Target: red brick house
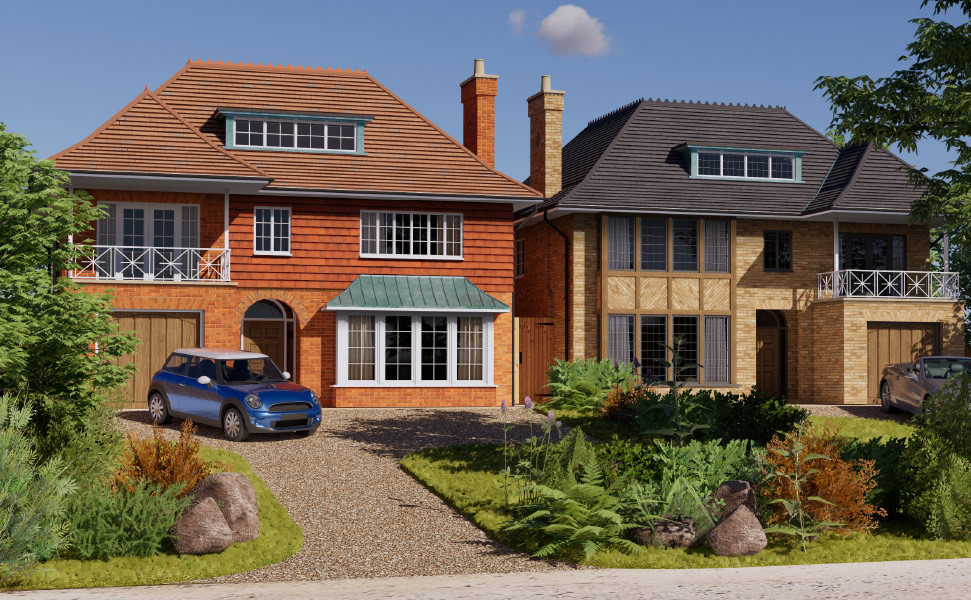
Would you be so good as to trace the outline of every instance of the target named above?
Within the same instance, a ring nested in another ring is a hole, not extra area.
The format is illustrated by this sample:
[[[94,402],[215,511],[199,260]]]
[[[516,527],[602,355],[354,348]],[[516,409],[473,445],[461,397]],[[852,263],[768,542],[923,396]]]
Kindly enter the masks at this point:
[[[88,290],[114,289],[115,317],[143,340],[134,358],[139,370],[131,384],[132,406],[143,406],[148,380],[174,347],[197,346],[253,349],[267,353],[298,382],[318,392],[325,407],[494,405],[512,392],[513,213],[541,200],[539,193],[493,169],[493,105],[497,82],[476,63],[476,73],[462,84],[464,147],[363,71],[192,61],[154,91],[147,89],[84,140],[51,157],[70,174],[73,188],[87,190],[109,213],[80,241],[80,268],[70,275]]]

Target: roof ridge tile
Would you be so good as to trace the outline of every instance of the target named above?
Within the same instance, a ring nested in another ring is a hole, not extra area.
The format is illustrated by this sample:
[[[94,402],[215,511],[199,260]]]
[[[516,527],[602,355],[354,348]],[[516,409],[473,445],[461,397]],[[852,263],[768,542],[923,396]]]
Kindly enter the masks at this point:
[[[304,72],[319,71],[338,73],[362,75],[368,75],[368,69],[361,70],[360,68],[351,69],[350,67],[344,69],[318,66],[315,67],[308,64],[307,66],[299,65],[295,67],[290,63],[285,66],[281,63],[274,65],[271,61],[264,65],[261,61],[255,65],[250,61],[244,64],[242,60],[237,62],[229,61],[224,62],[220,59],[214,62],[212,59],[190,59],[187,61],[187,65],[212,66],[227,68],[266,69],[275,70]]]

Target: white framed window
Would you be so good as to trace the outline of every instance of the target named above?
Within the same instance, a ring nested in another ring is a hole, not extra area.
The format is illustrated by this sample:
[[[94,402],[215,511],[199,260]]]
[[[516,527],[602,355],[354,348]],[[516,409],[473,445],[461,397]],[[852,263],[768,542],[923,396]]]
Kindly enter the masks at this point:
[[[287,207],[265,207],[256,206],[254,212],[254,254],[261,255],[278,255],[289,256],[291,252],[291,209]]]
[[[357,153],[357,125],[353,123],[330,122],[293,119],[276,119],[234,118],[232,131],[233,147],[242,148],[261,148],[329,151]]]
[[[765,154],[742,152],[731,152],[709,151],[699,150],[697,154],[697,176],[705,177],[751,179],[788,181],[795,181],[795,156],[787,154]]]
[[[525,239],[515,240],[514,253],[514,277],[521,277],[525,275]]]
[[[360,252],[361,257],[382,258],[429,258],[459,260],[463,259],[463,218],[461,214],[445,213],[390,212],[361,211]]]
[[[392,386],[399,387],[480,387],[493,385],[493,333],[494,315],[477,313],[427,313],[376,312],[363,314],[339,313],[337,317],[337,385],[356,387]]]

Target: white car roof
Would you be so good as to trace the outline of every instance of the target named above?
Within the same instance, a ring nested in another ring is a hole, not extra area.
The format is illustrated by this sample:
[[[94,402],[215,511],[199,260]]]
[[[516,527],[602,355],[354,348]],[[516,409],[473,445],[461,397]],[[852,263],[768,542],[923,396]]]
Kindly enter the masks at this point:
[[[172,352],[189,356],[195,356],[217,360],[227,360],[246,359],[267,358],[267,355],[260,353],[229,349],[201,348],[184,348],[175,350]]]

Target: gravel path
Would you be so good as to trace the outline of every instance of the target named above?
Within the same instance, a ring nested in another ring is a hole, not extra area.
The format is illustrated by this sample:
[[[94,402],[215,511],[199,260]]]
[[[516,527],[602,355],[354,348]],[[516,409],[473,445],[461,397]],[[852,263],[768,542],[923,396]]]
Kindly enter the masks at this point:
[[[811,415],[824,416],[854,417],[896,421],[897,422],[904,423],[910,420],[912,416],[910,413],[901,411],[894,413],[887,413],[883,411],[879,405],[830,405],[804,404],[799,406],[808,410]]]
[[[473,442],[502,442],[502,433],[499,408],[484,409],[326,409],[321,429],[312,438],[300,438],[293,434],[251,437],[246,443],[235,443],[224,440],[219,429],[200,425],[197,432],[203,443],[242,454],[303,529],[303,548],[288,560],[259,570],[216,578],[211,582],[257,582],[514,572],[577,569],[571,565],[534,559],[495,542],[400,469],[397,461],[416,449]],[[148,411],[125,411],[118,418],[128,431],[150,436]],[[528,436],[527,419],[543,420],[517,406],[509,411],[510,419],[520,424],[510,436]],[[166,427],[166,436],[178,437],[179,420]]]

